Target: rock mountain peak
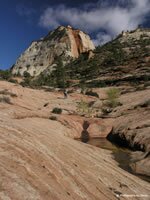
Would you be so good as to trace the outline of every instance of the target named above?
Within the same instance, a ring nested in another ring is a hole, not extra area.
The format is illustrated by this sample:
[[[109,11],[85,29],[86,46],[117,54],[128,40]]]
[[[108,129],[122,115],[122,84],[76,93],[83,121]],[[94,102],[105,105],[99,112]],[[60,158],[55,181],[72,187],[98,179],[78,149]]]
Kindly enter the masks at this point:
[[[12,73],[14,74],[18,74],[18,73],[22,75],[25,73],[23,72],[27,72],[32,76],[36,76],[40,74],[42,72],[48,68],[51,72],[56,65],[58,57],[60,57],[65,65],[67,63],[71,60],[79,57],[79,55],[85,52],[89,52],[91,50],[95,49],[95,47],[89,36],[85,33],[80,30],[72,28],[69,24],[68,26],[60,26],[54,30],[48,33],[48,35],[40,40],[34,41],[32,43],[23,54],[19,57],[14,66],[12,69]]]

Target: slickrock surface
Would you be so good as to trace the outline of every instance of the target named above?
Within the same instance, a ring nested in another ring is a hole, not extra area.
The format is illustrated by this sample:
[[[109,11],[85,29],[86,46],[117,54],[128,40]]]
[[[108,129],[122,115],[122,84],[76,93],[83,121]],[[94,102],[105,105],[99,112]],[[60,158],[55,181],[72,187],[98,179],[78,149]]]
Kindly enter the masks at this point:
[[[137,150],[144,151],[144,152],[133,153],[134,160],[133,158],[134,163],[131,165],[133,170],[138,174],[146,175],[150,176],[150,121],[150,92],[149,88],[145,88],[144,90],[139,91],[135,91],[121,95],[120,100],[121,104],[123,105],[118,107],[108,116],[114,118],[113,126],[113,130],[109,135],[109,139],[119,144],[119,143],[123,145],[127,146],[137,151]],[[137,154],[140,153],[140,155]]]
[[[18,59],[13,67],[12,72],[14,74],[18,74],[18,73],[22,75],[25,71],[29,73],[30,75],[35,76],[39,75],[39,74],[45,70],[48,70],[50,73],[56,65],[58,57],[62,57],[61,58],[64,63],[70,62],[69,61],[74,58],[78,58],[81,53],[87,52],[94,49],[95,48],[93,43],[89,36],[85,33],[79,30],[76,30],[69,26],[65,27],[61,26],[56,29],[56,30],[52,31],[45,37],[39,40],[32,42],[32,44],[27,49]]]
[[[89,134],[89,137],[94,138],[106,138],[109,133],[111,133],[112,129],[113,119],[109,119],[105,120],[101,119],[97,119],[80,117],[76,115],[70,116],[72,115],[62,115],[58,117],[58,121],[65,125],[66,126],[71,129],[70,133],[68,133],[64,134],[72,138],[78,139],[82,137],[82,132],[84,129],[84,123],[85,121],[88,125],[87,130]]]
[[[74,140],[67,136],[71,136],[71,128],[61,122],[48,119],[51,109],[56,106],[73,111],[76,109],[75,102],[81,98],[80,94],[72,94],[69,98],[64,100],[62,94],[58,92],[49,93],[41,90],[35,90],[24,88],[20,86],[0,81],[0,90],[6,90],[17,95],[17,97],[10,97],[12,104],[0,103],[0,199],[4,200],[8,199],[17,200],[33,199],[34,200],[77,200],[84,199],[88,200],[129,199],[125,196],[118,197],[117,195],[132,195],[131,199],[137,199],[137,195],[146,195],[138,199],[148,199],[150,194],[150,189],[149,184],[119,168],[117,163],[113,159],[110,151],[100,149]],[[42,106],[47,102],[49,103],[47,107]],[[90,101],[90,97],[83,97]],[[81,120],[79,116],[79,122]]]
[[[119,107],[117,107],[111,115],[115,118],[117,118],[114,122],[114,129],[113,134],[118,136],[121,138],[125,138],[128,143],[129,146],[135,148],[144,150],[148,152],[150,151],[150,114],[149,110],[150,106],[150,91],[148,88],[142,91],[133,91],[135,92],[125,94],[120,97],[120,101],[123,105]]]

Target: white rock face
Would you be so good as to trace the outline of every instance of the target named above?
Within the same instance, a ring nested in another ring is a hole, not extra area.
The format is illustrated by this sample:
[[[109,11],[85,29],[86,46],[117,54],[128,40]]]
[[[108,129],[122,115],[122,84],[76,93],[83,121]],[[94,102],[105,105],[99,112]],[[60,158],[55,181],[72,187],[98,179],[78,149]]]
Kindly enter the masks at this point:
[[[150,38],[150,30],[148,29],[141,29],[139,28],[133,31],[127,32],[129,31],[125,32],[123,31],[121,35],[119,36],[122,36],[120,39],[121,42],[125,42],[131,40],[140,40],[142,36],[144,38],[146,38],[144,39]]]
[[[51,32],[45,37],[37,41],[32,42],[32,43],[26,51],[19,57],[14,66],[12,70],[13,75],[14,74],[18,74],[18,73],[23,76],[24,72],[28,72],[31,76],[36,76],[48,68],[48,69],[53,70],[53,68],[57,62],[58,57],[61,57],[63,62],[65,63],[69,62],[72,58],[78,58],[81,53],[90,51],[91,50],[95,49],[94,45],[89,36],[81,31],[80,30],[76,30],[69,26],[65,27],[64,26],[60,26],[55,30]]]
[[[80,30],[79,35],[80,37],[82,42],[83,48],[83,52],[89,51],[89,49],[94,49],[94,47],[93,43],[90,39],[89,35],[87,35],[81,31]]]

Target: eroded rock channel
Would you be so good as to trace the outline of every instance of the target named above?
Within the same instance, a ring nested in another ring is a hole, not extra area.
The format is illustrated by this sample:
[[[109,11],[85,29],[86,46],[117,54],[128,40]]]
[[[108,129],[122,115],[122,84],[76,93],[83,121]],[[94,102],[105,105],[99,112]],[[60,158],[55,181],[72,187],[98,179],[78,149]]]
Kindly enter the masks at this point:
[[[87,130],[83,130],[82,134],[82,138],[78,140],[94,146],[95,146],[98,148],[106,149],[111,151],[114,158],[118,163],[118,166],[128,172],[135,175],[148,182],[150,182],[150,176],[147,176],[149,175],[143,173],[142,175],[137,173],[134,167],[134,166],[137,160],[141,160],[146,158],[150,155],[148,154],[150,153],[137,151],[133,151],[130,149],[126,148],[123,146],[118,146],[118,145],[113,143],[106,138],[89,138],[88,135],[89,135]],[[124,142],[120,143],[123,144],[124,144]],[[87,123],[86,121],[85,125]]]

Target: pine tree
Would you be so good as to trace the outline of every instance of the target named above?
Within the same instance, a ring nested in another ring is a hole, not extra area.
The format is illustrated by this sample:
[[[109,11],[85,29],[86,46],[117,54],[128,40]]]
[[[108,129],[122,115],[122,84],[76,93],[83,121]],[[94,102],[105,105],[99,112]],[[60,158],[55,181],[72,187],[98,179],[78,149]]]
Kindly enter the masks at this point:
[[[61,60],[60,56],[57,60],[57,65],[55,73],[56,75],[56,85],[61,88],[65,88],[66,84],[66,75],[62,60]]]

